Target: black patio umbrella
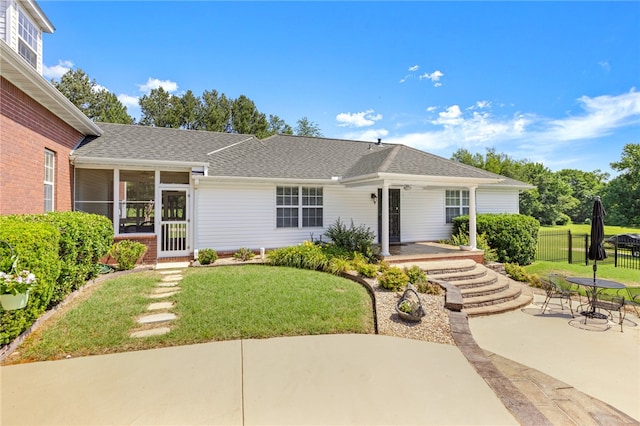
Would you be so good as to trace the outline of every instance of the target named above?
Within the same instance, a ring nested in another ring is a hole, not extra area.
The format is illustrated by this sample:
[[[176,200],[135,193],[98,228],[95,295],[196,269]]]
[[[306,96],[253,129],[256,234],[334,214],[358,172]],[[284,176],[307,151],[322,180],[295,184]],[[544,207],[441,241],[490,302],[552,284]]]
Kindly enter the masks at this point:
[[[599,197],[595,197],[591,221],[591,231],[590,244],[588,256],[589,259],[594,261],[593,269],[594,273],[594,283],[596,279],[597,261],[606,259],[607,255],[603,245],[604,237],[604,217],[606,213]]]

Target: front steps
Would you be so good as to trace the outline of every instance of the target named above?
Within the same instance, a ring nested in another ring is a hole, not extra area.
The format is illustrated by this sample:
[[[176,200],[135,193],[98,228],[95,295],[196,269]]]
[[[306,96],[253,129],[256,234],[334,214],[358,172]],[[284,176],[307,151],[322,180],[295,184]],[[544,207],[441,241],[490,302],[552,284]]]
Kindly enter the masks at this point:
[[[478,316],[502,313],[518,309],[530,304],[533,299],[533,291],[528,287],[471,260],[459,260],[457,261],[439,261],[415,263],[427,273],[428,278],[437,281],[444,281],[458,288],[462,296],[463,312],[470,316]]]

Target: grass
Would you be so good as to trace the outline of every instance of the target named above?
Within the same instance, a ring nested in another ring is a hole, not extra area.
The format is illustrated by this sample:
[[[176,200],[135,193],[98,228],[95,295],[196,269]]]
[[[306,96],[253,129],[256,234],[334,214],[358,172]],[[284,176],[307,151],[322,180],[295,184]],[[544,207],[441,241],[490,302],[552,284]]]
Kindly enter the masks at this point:
[[[589,224],[569,224],[571,225],[559,226],[541,226],[539,233],[562,231],[566,231],[571,230],[572,233],[577,234],[581,234],[590,233],[590,229],[591,229]],[[607,236],[612,235],[624,233],[640,233],[640,229],[636,228],[605,225],[604,229]]]
[[[224,340],[284,336],[341,333],[372,333],[374,329],[372,301],[368,293],[361,285],[342,278],[322,273],[297,269],[269,267],[260,265],[246,265],[230,267],[187,269],[180,284],[182,291],[171,298],[176,304],[172,310],[179,318],[172,323],[172,331],[165,335],[135,339],[128,336],[137,326],[135,318],[146,313],[146,308],[152,300],[145,297],[162,277],[154,272],[132,274],[105,281],[87,297],[57,315],[27,339],[18,349],[19,354],[8,361],[12,363],[60,359],[70,355],[74,357]]]

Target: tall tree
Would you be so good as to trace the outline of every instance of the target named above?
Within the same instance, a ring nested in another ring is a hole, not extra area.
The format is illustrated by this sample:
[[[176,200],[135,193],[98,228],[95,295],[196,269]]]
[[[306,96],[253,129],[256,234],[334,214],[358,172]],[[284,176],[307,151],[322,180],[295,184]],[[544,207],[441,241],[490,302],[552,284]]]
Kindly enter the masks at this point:
[[[202,107],[202,103],[200,98],[195,96],[191,90],[188,90],[180,99],[182,109],[181,107],[180,127],[184,129],[193,130],[198,130],[202,128],[202,121],[201,117]]]
[[[59,82],[52,81],[52,83],[57,89],[89,118],[94,121],[107,122],[125,124],[131,124],[135,121],[128,115],[126,107],[118,100],[116,96],[98,85],[95,80],[91,80],[85,72],[78,68],[67,71],[61,78]]]
[[[608,179],[609,175],[598,170],[592,172],[588,172],[572,169],[563,169],[556,173],[558,177],[568,184],[572,191],[572,195],[576,200],[575,206],[565,212],[571,219],[575,223],[584,223],[586,219],[591,217],[593,205],[593,197],[600,194]]]
[[[626,226],[640,226],[640,144],[631,143],[624,145],[620,161],[611,163],[613,169],[621,172],[621,174],[609,182],[605,188],[602,200],[607,212],[605,219],[606,223],[611,225]]]
[[[232,102],[223,94],[220,94],[215,90],[211,91],[204,91],[202,97],[200,118],[202,123],[202,129],[210,131],[221,132],[227,132],[231,131],[231,106]]]
[[[141,97],[139,103],[142,113],[140,124],[148,126],[161,127],[180,128],[183,114],[183,106],[179,97],[175,95],[172,95],[161,87],[151,90],[149,94]]]
[[[269,115],[269,123],[268,132],[270,135],[281,134],[293,134],[293,130],[290,125],[288,125],[285,121],[281,119],[276,115]]]
[[[232,126],[234,132],[244,134],[252,134],[259,138],[263,138],[268,136],[268,123],[265,114],[259,112],[254,103],[254,102],[244,95],[242,95],[232,102]]]
[[[311,121],[305,116],[301,118],[297,121],[297,125],[295,129],[295,134],[299,136],[320,137],[324,137],[320,130],[319,126],[315,123]]]

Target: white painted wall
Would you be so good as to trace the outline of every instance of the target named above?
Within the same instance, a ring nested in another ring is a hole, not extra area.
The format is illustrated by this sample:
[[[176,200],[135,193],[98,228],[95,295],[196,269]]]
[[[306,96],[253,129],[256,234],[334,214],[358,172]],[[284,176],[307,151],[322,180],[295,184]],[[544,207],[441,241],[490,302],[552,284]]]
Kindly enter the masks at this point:
[[[355,225],[364,224],[373,230],[377,237],[378,228],[377,217],[378,206],[371,201],[370,193],[377,193],[377,187],[346,188],[340,185],[323,186],[324,228],[276,228],[276,184],[262,183],[220,183],[201,179],[196,198],[196,237],[195,248],[213,248],[219,251],[234,251],[241,247],[256,249],[261,247],[274,248],[298,244],[311,238],[311,232],[317,240],[324,231],[339,218],[349,226],[352,218]],[[445,189],[425,190],[416,188],[409,191],[401,190],[401,242],[434,241],[450,238],[452,226],[445,223]],[[517,212],[518,192],[478,190],[477,202],[481,213]],[[517,208],[513,211],[513,199]]]

